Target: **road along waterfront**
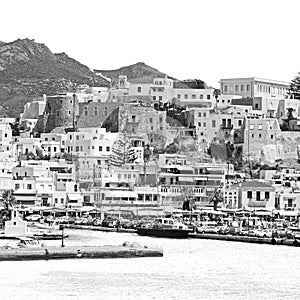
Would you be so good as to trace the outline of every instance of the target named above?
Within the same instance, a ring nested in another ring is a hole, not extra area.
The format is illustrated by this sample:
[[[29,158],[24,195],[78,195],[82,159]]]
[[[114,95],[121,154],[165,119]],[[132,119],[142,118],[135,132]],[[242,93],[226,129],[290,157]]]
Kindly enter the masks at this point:
[[[124,233],[72,230],[66,230],[70,237],[64,241],[66,246],[81,245],[97,246],[102,245],[121,245],[124,241],[137,242],[144,246],[163,248],[165,257],[151,258],[123,259],[93,259],[49,261],[1,262],[1,269],[6,271],[0,273],[1,293],[1,299],[254,299],[296,299],[300,297],[299,269],[300,271],[299,248],[293,247],[283,247],[271,245],[255,244],[209,240],[189,239],[182,240],[145,237],[132,233]],[[60,241],[46,241],[47,245],[59,246]]]

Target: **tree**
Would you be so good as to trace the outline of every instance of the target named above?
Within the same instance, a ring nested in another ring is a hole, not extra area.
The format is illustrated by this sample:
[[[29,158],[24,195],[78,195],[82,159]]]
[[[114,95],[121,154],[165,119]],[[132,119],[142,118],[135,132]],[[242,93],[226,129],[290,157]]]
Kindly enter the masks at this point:
[[[4,206],[5,209],[9,211],[10,210],[12,210],[13,205],[14,207],[15,201],[15,197],[13,195],[13,190],[5,190],[2,194],[2,199]]]
[[[219,209],[218,208],[218,203],[222,203],[223,201],[223,196],[222,196],[220,188],[216,188],[214,192],[214,194],[211,200],[210,199],[210,203],[213,203],[214,209],[215,210]]]
[[[292,80],[290,84],[289,95],[290,95],[295,99],[300,99],[300,72],[298,72],[298,75]]]
[[[213,95],[216,100],[216,104],[219,97],[221,94],[221,93],[219,89],[214,89],[213,94]]]

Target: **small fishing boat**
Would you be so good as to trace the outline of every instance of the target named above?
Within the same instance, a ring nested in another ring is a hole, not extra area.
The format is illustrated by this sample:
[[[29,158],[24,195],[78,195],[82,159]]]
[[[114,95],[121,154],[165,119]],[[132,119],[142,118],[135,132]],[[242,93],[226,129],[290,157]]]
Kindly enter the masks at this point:
[[[142,236],[164,237],[167,238],[187,238],[189,233],[191,233],[191,230],[184,224],[179,221],[179,220],[171,218],[157,218],[154,222],[153,224],[146,224],[142,226],[137,228],[137,233]]]

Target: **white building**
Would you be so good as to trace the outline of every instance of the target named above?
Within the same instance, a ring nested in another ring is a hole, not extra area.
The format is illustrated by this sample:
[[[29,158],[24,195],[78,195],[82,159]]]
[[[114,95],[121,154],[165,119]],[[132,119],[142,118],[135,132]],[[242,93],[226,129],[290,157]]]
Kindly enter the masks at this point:
[[[244,98],[263,97],[276,98],[283,99],[287,96],[290,84],[288,82],[257,78],[258,77],[253,77],[249,78],[240,78],[220,79],[220,86],[221,94],[228,95],[238,95]]]

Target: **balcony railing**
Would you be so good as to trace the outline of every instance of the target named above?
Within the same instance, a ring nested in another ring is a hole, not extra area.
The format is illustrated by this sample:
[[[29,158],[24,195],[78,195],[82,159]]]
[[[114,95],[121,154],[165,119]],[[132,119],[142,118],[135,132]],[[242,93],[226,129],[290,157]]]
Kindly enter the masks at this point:
[[[225,130],[229,130],[233,129],[233,125],[231,124],[223,124],[219,127],[221,127],[221,129]]]

